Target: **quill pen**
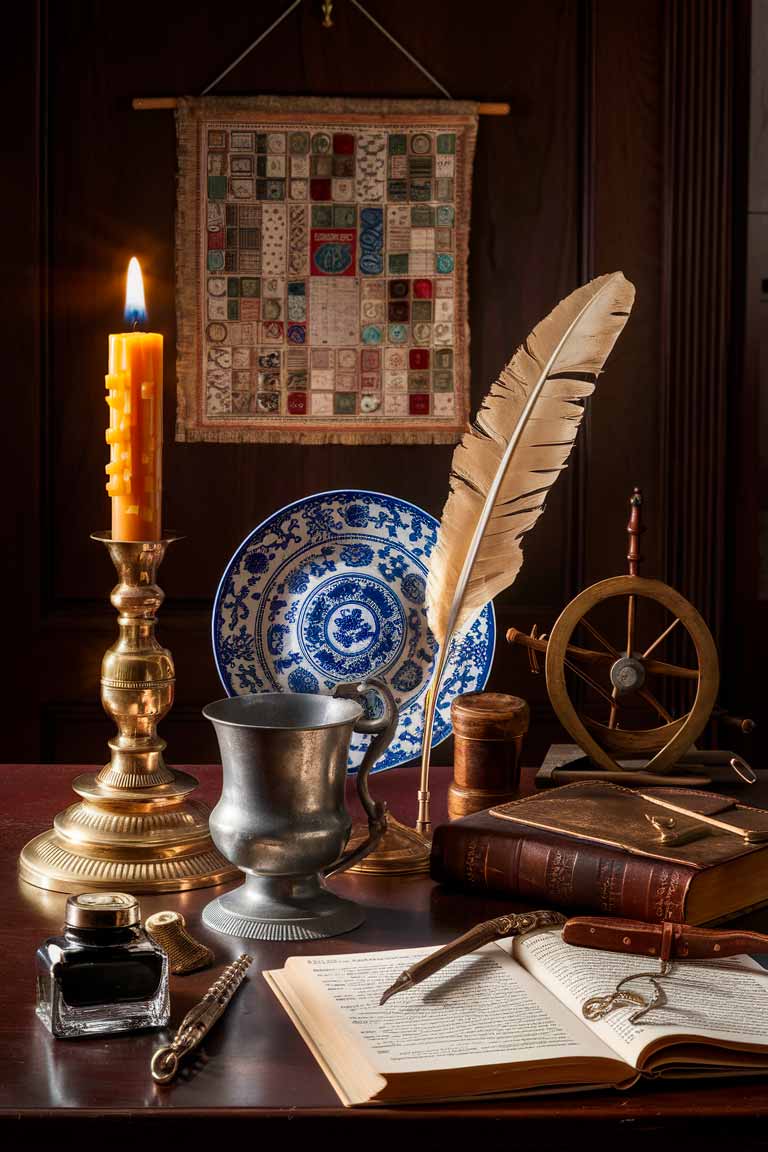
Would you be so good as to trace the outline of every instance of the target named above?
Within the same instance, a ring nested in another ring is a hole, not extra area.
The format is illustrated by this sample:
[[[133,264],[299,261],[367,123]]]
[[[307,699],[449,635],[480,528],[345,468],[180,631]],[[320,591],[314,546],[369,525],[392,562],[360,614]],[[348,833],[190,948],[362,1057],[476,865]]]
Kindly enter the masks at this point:
[[[566,465],[584,413],[583,400],[594,392],[595,382],[628,317],[634,301],[634,286],[619,272],[598,277],[569,295],[537,326],[507,364],[485,398],[472,427],[457,446],[453,455],[449,492],[429,568],[426,593],[427,621],[439,646],[425,706],[417,831],[425,836],[430,830],[428,778],[435,708],[452,636],[475,617],[487,601],[514,582],[523,561],[521,539],[542,514],[548,491]]]

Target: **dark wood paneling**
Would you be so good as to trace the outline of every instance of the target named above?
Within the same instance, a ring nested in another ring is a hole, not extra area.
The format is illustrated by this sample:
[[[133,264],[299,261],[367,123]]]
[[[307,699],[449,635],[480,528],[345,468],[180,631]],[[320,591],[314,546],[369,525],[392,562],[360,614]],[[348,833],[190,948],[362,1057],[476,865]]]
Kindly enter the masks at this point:
[[[7,13],[4,36],[12,48],[0,73],[0,97],[12,123],[6,143],[2,204],[5,224],[0,252],[2,275],[2,334],[4,397],[2,426],[5,439],[0,456],[0,487],[6,500],[0,539],[0,585],[6,646],[0,710],[5,759],[34,759],[39,752],[40,554],[41,433],[45,425],[44,393],[41,383],[45,366],[44,315],[46,282],[43,246],[45,137],[45,94],[40,82],[45,70],[46,46],[35,3],[15,6]]]
[[[743,364],[745,262],[746,250],[749,3],[720,0],[682,0],[665,8],[665,108],[664,303],[661,469],[666,515],[666,578],[697,606],[712,630],[721,652],[721,702],[731,711],[763,721],[766,710],[760,685],[762,662],[754,613],[743,611],[746,603],[754,604],[757,530],[755,435],[757,405]],[[768,749],[764,733],[758,733],[758,744],[744,749],[748,755]]]
[[[102,487],[104,414],[102,400],[106,334],[120,319],[123,268],[132,249],[146,253],[152,324],[166,334],[166,380],[173,382],[173,227],[175,159],[172,118],[167,114],[135,114],[129,106],[132,95],[200,89],[253,35],[252,20],[229,23],[216,43],[215,61],[197,14],[173,1],[163,6],[172,52],[146,55],[142,4],[128,24],[105,3],[77,3],[75,17],[53,4],[46,11],[57,53],[51,64],[52,336],[51,489],[44,566],[50,578],[45,634],[62,656],[44,689],[46,750],[55,759],[102,758],[104,726],[96,711],[98,665],[115,625],[106,597],[113,578],[107,559],[87,535],[109,517]],[[510,100],[512,117],[482,120],[476,161],[470,270],[473,392],[476,405],[509,354],[538,319],[579,282],[579,6],[567,3],[525,4],[498,10],[499,36],[488,40],[483,22],[456,23],[460,6],[430,1],[420,6],[371,4],[459,95]],[[163,725],[171,757],[204,758],[212,755],[200,721],[197,750],[190,734],[196,709],[220,691],[211,656],[207,612],[223,566],[241,538],[276,507],[314,491],[352,485],[394,492],[439,513],[445,497],[451,448],[175,445],[172,440],[174,391],[166,388],[165,521],[188,534],[170,553],[160,574],[167,596],[159,632],[175,653],[178,677],[177,709]],[[221,90],[429,95],[429,85],[362,17],[341,5],[333,33],[323,33],[312,5],[304,5],[279,28],[272,40],[228,77]],[[529,548],[530,557],[512,597],[499,606],[501,625],[555,615],[567,595],[567,480]],[[501,652],[495,680],[544,695],[515,659]],[[509,68],[509,44],[515,41],[541,43]],[[258,8],[264,25],[281,6],[272,3]],[[446,33],[434,38],[436,20]],[[81,131],[70,131],[75,116]]]
[[[147,253],[152,324],[166,334],[166,380],[173,382],[173,229],[175,157],[171,114],[131,112],[130,98],[138,92],[181,91],[197,86],[192,61],[211,58],[208,40],[195,20],[186,25],[172,14],[189,6],[173,2],[163,5],[173,31],[173,67],[164,52],[150,58],[143,54],[146,5],[138,4],[129,23],[108,3],[77,3],[82,19],[72,20],[72,8],[50,5],[51,39],[58,45],[51,76],[52,128],[54,410],[51,560],[53,604],[104,596],[103,562],[84,540],[109,514],[100,482],[104,456],[102,399],[106,333],[120,320],[122,283],[127,256],[134,249]],[[543,313],[576,283],[575,171],[576,7],[561,3],[513,6],[499,11],[500,36],[488,42],[482,21],[457,28],[438,0],[419,5],[379,4],[382,13],[453,87],[454,94],[509,98],[515,113],[507,119],[483,120],[477,156],[470,278],[474,393],[477,402],[515,345]],[[444,502],[451,448],[258,446],[176,445],[172,440],[174,388],[166,389],[165,520],[189,535],[164,563],[164,580],[175,598],[209,598],[225,562],[244,535],[269,511],[311,492],[351,484],[412,496],[436,514]],[[230,75],[220,89],[429,95],[429,84],[355,11],[342,7],[334,31],[323,33],[310,3],[286,19],[269,42]],[[541,528],[547,555],[557,548],[558,564],[546,566],[528,586],[555,604],[560,596],[560,522]],[[249,41],[241,25],[227,25],[218,39],[214,72]],[[546,69],[534,53],[508,68],[509,42],[538,38],[546,45]],[[260,5],[259,21],[281,7]],[[81,127],[76,136],[68,129],[74,114]],[[433,39],[436,25],[446,28],[446,36]]]
[[[631,317],[611,357],[591,403],[589,458],[590,479],[585,528],[585,559],[582,586],[626,571],[626,526],[629,497],[634,484],[643,488],[647,529],[643,538],[641,574],[663,578],[660,545],[665,517],[659,490],[657,443],[660,401],[658,383],[661,372],[660,328],[662,187],[664,174],[661,159],[662,74],[660,52],[662,41],[661,4],[644,2],[617,5],[609,0],[598,0],[594,7],[595,82],[594,87],[594,267],[598,271],[621,269],[636,287],[636,300]]]
[[[665,230],[666,296],[664,314],[663,456],[666,515],[666,567],[669,580],[697,605],[717,638],[721,633],[723,597],[727,405],[730,308],[732,185],[732,102],[733,6],[723,0],[681,0],[665,8],[666,71],[665,160],[666,171]]]
[[[104,0],[51,4],[41,0],[43,29],[54,50],[38,71],[43,137],[29,164],[49,156],[42,219],[50,274],[46,340],[30,342],[49,350],[39,384],[24,396],[24,444],[43,436],[43,460],[28,454],[21,474],[42,487],[42,555],[38,564],[35,517],[22,517],[18,538],[31,589],[42,576],[43,625],[19,625],[19,644],[33,631],[46,655],[26,668],[29,700],[24,729],[17,728],[13,756],[38,760],[40,739],[53,759],[103,759],[105,725],[98,712],[98,666],[116,625],[107,597],[114,577],[105,554],[87,535],[109,521],[103,486],[103,386],[107,333],[120,323],[122,280],[128,256],[137,250],[145,260],[152,326],[166,335],[165,522],[186,533],[160,570],[166,594],[159,633],[176,655],[178,703],[163,727],[171,761],[209,759],[213,750],[198,709],[220,691],[210,651],[208,615],[220,572],[241,538],[277,507],[314,491],[345,486],[369,487],[411,498],[439,516],[446,493],[451,447],[237,446],[175,444],[173,222],[175,187],[174,125],[170,113],[132,113],[132,96],[199,91],[285,7],[275,0],[229,12],[223,25],[214,4],[166,0],[160,8],[138,0],[129,12]],[[634,483],[645,488],[651,527],[644,541],[647,574],[697,576],[687,594],[702,593],[706,608],[721,592],[692,557],[712,536],[684,534],[683,570],[664,565],[664,540],[672,537],[665,504],[670,497],[671,435],[660,441],[662,412],[669,389],[661,327],[673,273],[664,243],[665,207],[673,175],[696,204],[715,204],[715,191],[695,185],[719,180],[713,153],[705,169],[691,167],[686,149],[700,127],[678,116],[678,143],[664,151],[664,127],[671,114],[664,79],[666,25],[672,18],[663,0],[523,0],[493,7],[493,22],[469,16],[461,0],[370,0],[370,7],[446,84],[455,96],[510,101],[509,118],[481,120],[475,169],[470,265],[473,397],[476,404],[522,337],[557,301],[590,275],[621,267],[639,288],[636,309],[598,390],[573,467],[553,493],[546,515],[526,543],[526,563],[513,589],[496,601],[500,637],[508,626],[547,628],[580,585],[623,569],[625,502]],[[291,14],[270,39],[226,78],[220,92],[430,96],[429,84],[349,4],[336,6],[334,30],[322,31],[316,5],[307,3]],[[526,696],[534,704],[536,754],[557,731],[547,711],[543,677],[531,678],[524,653],[500,643],[491,685]],[[705,0],[697,18],[698,52],[711,51],[726,3]],[[692,332],[704,341],[705,302],[723,288],[719,278],[701,295]],[[729,83],[727,40],[718,50],[723,82]],[[698,214],[701,245],[716,218]],[[34,220],[34,209],[19,192],[20,207]]]
[[[768,182],[768,121],[763,113],[768,70],[768,7],[755,5],[754,30],[750,26],[750,0],[741,0],[733,6],[734,74],[732,129],[734,145],[732,240],[732,317],[727,405],[728,444],[727,451],[723,648],[726,702],[732,710],[755,717],[760,723],[747,751],[759,765],[768,759],[768,713],[765,690],[765,656],[768,649],[768,601],[760,571],[768,562],[761,539],[761,513],[765,525],[766,471],[760,462],[768,459],[768,392],[764,383],[768,377],[766,306],[762,283],[768,269],[768,196],[764,195]]]

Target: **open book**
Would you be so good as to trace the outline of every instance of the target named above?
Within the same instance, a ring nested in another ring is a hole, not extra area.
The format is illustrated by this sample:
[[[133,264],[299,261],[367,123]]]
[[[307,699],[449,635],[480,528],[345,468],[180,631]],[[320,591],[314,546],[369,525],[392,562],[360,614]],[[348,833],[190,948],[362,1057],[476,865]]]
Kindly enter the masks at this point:
[[[642,1076],[718,1076],[768,1072],[768,973],[750,957],[674,963],[671,975],[662,981],[668,1002],[645,1017],[650,1023],[629,1024],[632,1008],[617,1009],[601,1021],[588,1023],[581,1015],[581,1004],[590,997],[610,992],[621,977],[658,968],[658,960],[566,946],[557,927],[489,945],[379,1006],[381,994],[401,972],[434,949],[417,949],[290,958],[283,969],[263,973],[346,1106],[418,1102],[630,1086]]]

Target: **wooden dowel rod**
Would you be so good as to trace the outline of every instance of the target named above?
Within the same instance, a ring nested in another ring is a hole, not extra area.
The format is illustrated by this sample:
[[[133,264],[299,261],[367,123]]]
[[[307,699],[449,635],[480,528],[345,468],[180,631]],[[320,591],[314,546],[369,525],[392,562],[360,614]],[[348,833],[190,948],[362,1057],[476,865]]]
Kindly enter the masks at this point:
[[[157,110],[174,110],[177,106],[177,99],[173,97],[140,97],[132,99],[132,106],[134,110],[142,111]],[[496,116],[505,116],[510,114],[510,105],[506,103],[479,103],[478,108],[479,115]]]
[[[150,110],[156,110],[175,109],[177,106],[177,99],[172,97],[158,97],[156,98],[134,98],[132,101],[132,109],[141,111]]]

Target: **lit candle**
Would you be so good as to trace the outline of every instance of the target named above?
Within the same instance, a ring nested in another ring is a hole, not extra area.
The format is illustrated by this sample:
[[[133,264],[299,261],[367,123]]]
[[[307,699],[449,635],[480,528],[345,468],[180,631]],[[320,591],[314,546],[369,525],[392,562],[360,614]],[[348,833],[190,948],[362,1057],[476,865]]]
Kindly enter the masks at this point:
[[[161,539],[161,501],[163,338],[161,334],[138,331],[138,325],[147,321],[140,265],[134,256],[129,265],[126,287],[125,320],[134,330],[109,336],[109,371],[106,377],[107,403],[111,413],[105,439],[110,447],[110,461],[105,467],[109,478],[106,488],[112,502],[112,540],[155,541]]]

